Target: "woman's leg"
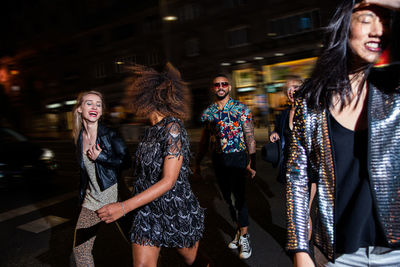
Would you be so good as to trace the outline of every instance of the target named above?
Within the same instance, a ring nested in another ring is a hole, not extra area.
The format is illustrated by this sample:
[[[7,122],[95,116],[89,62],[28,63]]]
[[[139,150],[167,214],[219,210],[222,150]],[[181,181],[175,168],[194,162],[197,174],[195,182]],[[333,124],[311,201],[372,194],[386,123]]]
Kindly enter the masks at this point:
[[[77,223],[75,230],[74,237],[73,250],[76,266],[94,266],[94,262],[92,252],[93,246],[96,236],[99,225],[101,221],[95,212],[83,207],[82,207]]]
[[[185,248],[179,248],[177,249],[179,254],[183,257],[186,264],[189,265],[193,265],[194,261],[195,262],[197,254],[199,243],[199,241],[197,241],[195,245],[193,247]]]
[[[132,243],[132,247],[133,265],[135,267],[156,267],[160,251],[160,247],[152,246],[147,246],[141,245],[134,243]]]

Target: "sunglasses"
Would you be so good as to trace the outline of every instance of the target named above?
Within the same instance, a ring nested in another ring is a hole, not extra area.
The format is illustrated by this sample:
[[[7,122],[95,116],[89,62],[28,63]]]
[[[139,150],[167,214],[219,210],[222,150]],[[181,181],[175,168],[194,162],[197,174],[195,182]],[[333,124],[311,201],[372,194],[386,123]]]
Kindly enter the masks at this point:
[[[218,82],[213,84],[215,88],[219,88],[220,87],[225,88],[229,86],[229,83],[227,82]]]

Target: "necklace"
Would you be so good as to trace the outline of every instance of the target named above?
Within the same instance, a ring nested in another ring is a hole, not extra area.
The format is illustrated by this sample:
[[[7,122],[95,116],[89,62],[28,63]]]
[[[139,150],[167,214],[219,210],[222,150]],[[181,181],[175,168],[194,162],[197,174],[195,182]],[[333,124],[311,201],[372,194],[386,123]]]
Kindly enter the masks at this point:
[[[88,142],[89,146],[93,146],[91,145],[95,142],[92,141],[96,139],[95,138],[93,135],[93,137],[89,137],[86,133],[86,138]]]

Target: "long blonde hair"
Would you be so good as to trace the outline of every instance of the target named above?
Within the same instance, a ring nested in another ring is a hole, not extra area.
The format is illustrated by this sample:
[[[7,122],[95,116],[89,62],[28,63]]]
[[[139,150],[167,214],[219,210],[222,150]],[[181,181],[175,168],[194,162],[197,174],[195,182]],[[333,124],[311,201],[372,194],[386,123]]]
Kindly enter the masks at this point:
[[[102,110],[104,115],[105,105],[103,97],[103,96],[100,92],[96,91],[92,90],[94,91],[90,91],[82,92],[78,95],[76,104],[75,105],[73,109],[73,126],[72,133],[74,140],[74,141],[76,145],[82,128],[82,118],[81,114],[77,111],[80,106],[82,105],[84,97],[90,94],[96,95],[99,96],[102,102]]]

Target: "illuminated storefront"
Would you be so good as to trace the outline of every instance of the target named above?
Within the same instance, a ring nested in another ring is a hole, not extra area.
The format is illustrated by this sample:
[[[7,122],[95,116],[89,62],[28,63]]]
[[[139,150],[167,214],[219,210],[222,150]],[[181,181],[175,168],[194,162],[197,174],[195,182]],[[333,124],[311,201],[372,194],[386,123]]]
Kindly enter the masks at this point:
[[[234,94],[236,98],[243,102],[251,108],[253,112],[257,112],[266,108],[266,106],[273,109],[277,109],[286,104],[287,100],[285,93],[282,89],[283,89],[286,77],[289,75],[297,75],[304,79],[309,77],[313,69],[317,59],[317,57],[308,58],[284,62],[268,65],[263,65],[261,71],[259,71],[254,68],[247,68],[233,71],[233,79],[236,90]]]

